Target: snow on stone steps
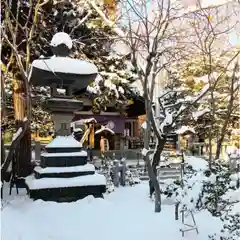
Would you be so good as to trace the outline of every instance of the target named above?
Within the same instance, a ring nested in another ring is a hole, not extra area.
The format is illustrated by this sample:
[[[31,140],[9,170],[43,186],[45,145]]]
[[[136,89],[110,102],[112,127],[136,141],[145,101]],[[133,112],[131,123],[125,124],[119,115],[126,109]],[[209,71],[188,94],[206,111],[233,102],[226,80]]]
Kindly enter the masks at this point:
[[[58,136],[51,141],[46,147],[47,148],[80,148],[81,146],[81,144],[75,139],[73,139],[75,138],[71,135],[67,136]]]
[[[47,178],[35,179],[34,175],[29,175],[31,176],[26,177],[25,181],[28,186],[30,190],[39,189],[57,188],[74,187],[87,186],[91,186],[106,185],[106,179],[104,175],[101,175],[96,173],[93,175],[89,175],[76,177],[70,178]]]
[[[42,153],[41,156],[46,157],[79,157],[77,156],[85,157],[87,156],[87,152],[85,151],[81,151],[77,152],[72,152],[56,153]]]
[[[53,173],[61,173],[78,172],[91,172],[95,171],[95,169],[94,165],[90,164],[88,164],[81,166],[63,167],[49,167],[43,168],[39,166],[35,167],[34,170],[36,172],[40,174]]]

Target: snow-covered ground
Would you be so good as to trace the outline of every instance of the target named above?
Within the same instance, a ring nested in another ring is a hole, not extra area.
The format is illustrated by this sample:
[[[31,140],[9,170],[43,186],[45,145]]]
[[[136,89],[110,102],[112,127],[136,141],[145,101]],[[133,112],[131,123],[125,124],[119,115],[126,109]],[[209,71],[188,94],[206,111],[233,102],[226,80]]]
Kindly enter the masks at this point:
[[[182,221],[174,219],[174,204],[169,200],[163,198],[162,213],[154,213],[154,202],[148,198],[148,183],[146,182],[132,187],[121,187],[117,189],[113,193],[106,195],[105,199],[95,199],[91,196],[79,201],[72,203],[60,203],[37,201],[33,201],[23,194],[11,197],[11,201],[4,207],[1,213],[1,228],[2,239],[7,240],[77,240],[81,239],[94,240],[145,240],[160,239],[177,240],[182,238],[180,230]],[[206,210],[195,213],[195,217],[199,231],[199,236],[195,231],[187,232],[184,239],[191,240],[208,240],[208,235],[220,231],[221,227],[221,222],[219,218],[213,218]],[[187,161],[191,162],[195,168],[204,168],[205,162],[197,158],[187,158]],[[5,197],[9,198],[6,192]],[[15,195],[15,188],[13,192]]]
[[[18,197],[6,206],[2,212],[2,228],[1,233],[4,240],[45,240],[49,239],[56,240],[75,240],[79,239],[98,240],[131,240],[135,239],[139,240],[154,239],[158,238],[163,239],[176,240],[181,238],[181,234],[179,230],[181,226],[180,220],[175,222],[174,217],[174,205],[163,204],[162,212],[157,214],[153,212],[153,202],[148,199],[148,184],[144,183],[133,187],[127,187],[118,189],[104,199],[95,199],[90,196],[84,199],[74,203],[60,203],[37,201],[34,202],[25,197]],[[203,212],[196,215],[196,220],[199,226],[200,233],[198,237],[195,231],[186,234],[186,239],[196,239],[206,240],[209,232],[209,221],[211,221],[211,216]],[[212,222],[211,227],[212,232],[218,228],[217,222]]]

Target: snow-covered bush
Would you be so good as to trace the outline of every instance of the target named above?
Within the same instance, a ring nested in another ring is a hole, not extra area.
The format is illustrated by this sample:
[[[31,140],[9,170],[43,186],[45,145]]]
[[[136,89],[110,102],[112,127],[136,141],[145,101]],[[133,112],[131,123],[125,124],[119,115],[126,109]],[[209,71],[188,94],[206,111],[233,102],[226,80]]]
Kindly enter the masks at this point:
[[[214,216],[221,216],[222,213],[225,209],[228,204],[228,201],[224,199],[224,195],[226,194],[228,190],[232,189],[232,190],[236,189],[236,181],[232,181],[232,175],[228,168],[224,167],[219,164],[215,163],[211,168],[211,169],[204,171],[204,175],[208,178],[203,179],[203,184],[197,205],[198,210],[199,209],[206,209]]]
[[[106,183],[107,193],[110,193],[114,191],[113,176],[112,170],[113,162],[111,161],[105,161],[103,165],[100,166],[97,170],[98,173],[103,174],[106,178]]]
[[[126,172],[125,181],[126,179],[126,184],[130,186],[132,186],[141,182],[140,179],[139,174],[137,170],[127,168],[129,169]]]
[[[164,186],[162,187],[162,191],[165,196],[172,199],[182,207],[186,207],[188,209],[196,211],[200,211],[204,209],[208,210],[214,217],[220,217],[223,223],[222,229],[219,233],[209,236],[209,239],[214,240],[235,240],[240,238],[240,214],[238,209],[240,208],[240,188],[237,188],[238,174],[240,173],[232,173],[228,168],[216,163],[212,165],[211,169],[204,169],[196,171],[189,165],[186,166],[184,176],[182,182],[178,180],[169,182]]]
[[[170,198],[181,205],[185,207],[191,208],[193,210],[195,207],[198,200],[198,196],[201,188],[201,172],[197,172],[191,165],[187,165],[185,166],[184,175],[182,181],[180,180],[172,180],[162,187],[162,193],[168,198]]]

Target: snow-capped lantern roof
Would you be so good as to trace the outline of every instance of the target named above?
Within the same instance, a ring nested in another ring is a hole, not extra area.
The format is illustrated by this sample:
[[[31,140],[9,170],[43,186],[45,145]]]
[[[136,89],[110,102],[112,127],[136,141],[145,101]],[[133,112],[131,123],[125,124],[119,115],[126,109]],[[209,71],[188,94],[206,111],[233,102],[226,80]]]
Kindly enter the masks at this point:
[[[30,72],[29,76],[29,80],[33,86],[50,86],[54,83],[56,83],[58,88],[66,87],[67,86],[72,85],[74,91],[78,91],[87,87],[96,77],[98,73],[97,67],[93,64],[85,60],[73,59],[68,56],[73,45],[72,41],[69,35],[63,32],[59,32],[54,35],[50,44],[54,55],[52,57],[42,58],[33,61]]]
[[[80,148],[82,147],[80,143],[71,135],[69,136],[58,136],[51,141],[46,147],[47,148]]]
[[[56,33],[53,37],[51,41],[50,46],[55,47],[56,47],[62,44],[66,45],[69,49],[72,49],[72,44],[73,46],[72,40],[68,34],[64,32],[60,32]]]

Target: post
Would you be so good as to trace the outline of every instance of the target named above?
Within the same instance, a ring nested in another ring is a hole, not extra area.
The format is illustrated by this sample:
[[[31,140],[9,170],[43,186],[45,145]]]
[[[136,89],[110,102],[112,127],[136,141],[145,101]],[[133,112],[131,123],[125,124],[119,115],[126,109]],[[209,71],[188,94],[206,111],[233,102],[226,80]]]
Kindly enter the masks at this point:
[[[126,171],[127,167],[126,168],[126,163],[125,159],[122,159],[121,162],[121,177],[120,182],[121,186],[125,186],[126,175]]]
[[[40,141],[35,141],[35,160],[40,160],[41,150],[41,146]]]
[[[113,182],[115,187],[119,187],[119,164],[118,160],[114,160],[113,165],[114,163],[113,170]]]

